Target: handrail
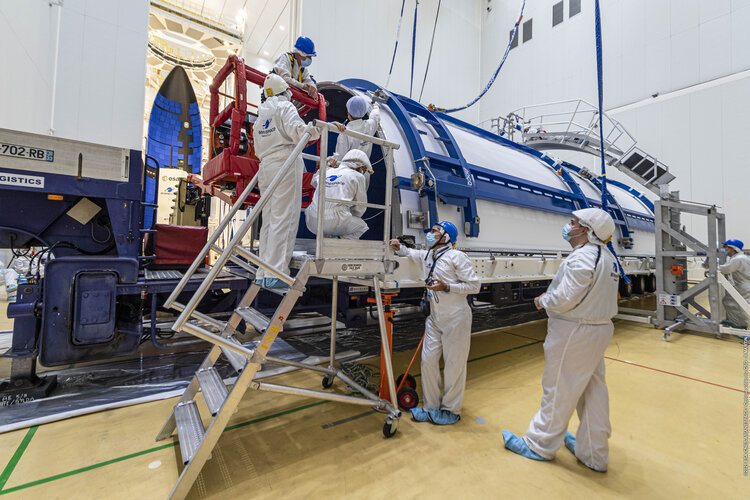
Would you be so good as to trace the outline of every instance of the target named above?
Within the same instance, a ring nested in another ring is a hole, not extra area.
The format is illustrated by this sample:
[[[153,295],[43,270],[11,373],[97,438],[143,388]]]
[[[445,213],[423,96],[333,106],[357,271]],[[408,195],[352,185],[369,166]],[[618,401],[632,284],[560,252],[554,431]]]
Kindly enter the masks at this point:
[[[327,203],[363,206],[384,210],[385,221],[384,226],[384,242],[388,242],[390,238],[390,211],[392,186],[389,180],[392,176],[393,161],[392,150],[401,148],[399,144],[376,137],[349,130],[340,131],[336,126],[330,123],[315,119],[311,124],[321,130],[320,146],[321,154],[317,161],[319,165],[317,194],[318,198],[317,212],[316,251],[316,258],[320,259],[324,258],[324,235],[323,226],[324,218],[321,213]],[[384,156],[386,167],[385,204],[381,205],[369,203],[326,198],[326,167],[325,163],[327,156],[329,131],[335,132],[385,147]]]
[[[287,159],[277,172],[272,181],[250,213],[226,247],[189,301],[173,326],[173,330],[178,331],[182,328],[195,310],[210,286],[231,256],[241,239],[238,235],[244,235],[258,217],[269,200],[271,195],[276,189],[284,177],[294,166],[298,156],[306,146],[308,141],[313,135],[306,130]],[[293,285],[293,279],[289,276],[274,269],[275,274],[284,282],[289,285]],[[173,302],[180,290],[179,284],[169,297]],[[239,199],[225,219],[234,214],[236,205],[242,205]],[[258,176],[256,174],[246,190],[257,183]],[[201,263],[200,257],[193,262],[191,269]],[[213,244],[219,233],[223,231],[223,227],[215,232],[216,237],[210,242]],[[207,244],[203,249],[207,252],[211,245]],[[243,202],[246,195],[243,191]],[[186,274],[181,282],[185,280]],[[254,262],[258,264],[260,260]]]

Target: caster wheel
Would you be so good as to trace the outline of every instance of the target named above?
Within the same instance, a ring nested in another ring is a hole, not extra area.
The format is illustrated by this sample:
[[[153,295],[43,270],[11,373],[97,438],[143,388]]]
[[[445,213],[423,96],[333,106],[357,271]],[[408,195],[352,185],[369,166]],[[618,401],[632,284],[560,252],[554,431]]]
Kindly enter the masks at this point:
[[[391,438],[396,434],[398,426],[398,420],[386,420],[386,421],[383,427],[383,433],[386,438]]]
[[[323,377],[322,382],[322,386],[325,390],[326,389],[330,388],[333,384],[333,376],[327,375]]]
[[[417,393],[413,388],[405,386],[398,391],[397,398],[398,404],[400,408],[407,410],[414,408],[418,405],[419,397]]]
[[[645,275],[636,275],[631,278],[633,286],[632,293],[638,295],[645,293],[647,283]]]
[[[656,290],[657,286],[657,282],[656,277],[654,274],[650,274],[646,279],[646,292],[650,293],[654,293]]]
[[[406,379],[403,386],[405,388],[407,387],[412,389],[416,389],[416,380],[412,375],[408,374],[402,374],[397,377],[395,384],[397,388],[401,383],[404,378]]]

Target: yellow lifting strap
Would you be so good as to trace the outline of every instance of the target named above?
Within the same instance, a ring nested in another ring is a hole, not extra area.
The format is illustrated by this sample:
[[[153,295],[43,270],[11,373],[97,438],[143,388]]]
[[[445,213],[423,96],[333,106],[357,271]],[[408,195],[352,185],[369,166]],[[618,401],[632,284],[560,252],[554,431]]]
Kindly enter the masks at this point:
[[[290,73],[290,75],[293,70],[295,60],[292,53],[290,52],[286,54],[289,56],[291,65]],[[302,77],[303,69],[300,64],[300,68],[299,73],[297,78],[300,83],[302,83]]]

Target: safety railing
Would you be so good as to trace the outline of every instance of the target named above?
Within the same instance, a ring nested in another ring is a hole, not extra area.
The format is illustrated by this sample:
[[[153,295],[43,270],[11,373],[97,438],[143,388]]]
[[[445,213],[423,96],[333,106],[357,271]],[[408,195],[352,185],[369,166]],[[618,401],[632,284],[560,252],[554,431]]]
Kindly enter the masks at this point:
[[[603,150],[610,160],[616,160],[626,156],[635,148],[637,142],[621,123],[606,114],[602,116],[604,144],[599,145],[599,113],[597,107],[583,100],[566,100],[522,107],[514,111],[502,120],[503,125],[521,131],[523,143],[531,145],[536,142],[554,142],[583,149],[589,147],[598,150]]]
[[[390,181],[393,170],[393,150],[400,148],[399,144],[393,143],[380,138],[349,130],[341,132],[331,123],[315,120],[314,124],[321,129],[320,151],[328,151],[328,133],[332,131],[347,135],[362,141],[366,141],[381,146],[386,167],[384,204],[378,204],[343,200],[326,197],[326,159],[319,159],[318,182],[317,192],[318,196],[317,217],[316,258],[321,259],[326,257],[326,240],[323,229],[324,217],[321,216],[327,203],[363,206],[383,210],[384,217],[383,246],[383,259],[388,248],[389,248],[392,186]]]
[[[178,332],[191,316],[199,317],[196,308],[213,282],[218,276],[224,266],[231,260],[242,263],[241,257],[251,264],[264,269],[288,285],[293,285],[294,278],[262,261],[257,255],[239,245],[242,238],[253,225],[281,181],[294,166],[296,161],[312,136],[311,131],[306,131],[275,176],[268,188],[262,193],[258,202],[233,237],[223,249],[219,248],[216,243],[221,234],[245,202],[250,193],[257,186],[258,176],[254,177],[223,218],[181,280],[164,303],[165,307],[172,307],[182,311],[172,329]],[[398,149],[400,145],[379,138],[347,130],[339,133],[382,146],[386,166],[385,201],[384,205],[363,203],[367,207],[383,209],[385,218],[382,240],[376,252],[368,254],[370,257],[384,259],[389,248],[392,185],[390,181],[393,170],[393,149]],[[187,304],[181,304],[175,301],[194,274],[203,264],[209,251],[222,252]],[[344,200],[326,198],[325,193],[327,156],[316,157],[305,155],[309,158],[316,158],[319,164],[318,207],[325,207],[326,201],[332,203],[359,204]],[[318,230],[316,238],[316,259],[326,258],[326,240],[335,248],[337,240],[324,237],[322,223],[324,217],[318,217]],[[317,127],[321,130],[320,151],[327,151],[329,131],[338,131],[333,124],[315,119],[308,127]],[[371,246],[371,241],[347,242],[356,247],[358,243]],[[358,261],[363,259],[358,255]]]

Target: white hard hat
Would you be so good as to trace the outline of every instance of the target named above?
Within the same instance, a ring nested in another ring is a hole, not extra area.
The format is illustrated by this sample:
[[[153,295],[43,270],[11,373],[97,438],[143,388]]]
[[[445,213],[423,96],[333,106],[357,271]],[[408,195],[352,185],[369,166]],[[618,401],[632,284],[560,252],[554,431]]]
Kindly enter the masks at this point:
[[[372,172],[371,162],[366,154],[362,151],[357,149],[350,150],[343,158],[341,162],[348,163],[350,168],[357,169],[362,167],[366,167],[366,170]]]
[[[586,208],[578,210],[572,212],[572,215],[576,217],[581,225],[589,228],[595,237],[603,243],[607,243],[611,238],[615,229],[615,224],[611,216],[603,210],[598,208]]]
[[[269,73],[265,79],[264,84],[264,90],[266,97],[269,97],[282,94],[288,90],[289,86],[285,80],[280,76],[274,73]]]

